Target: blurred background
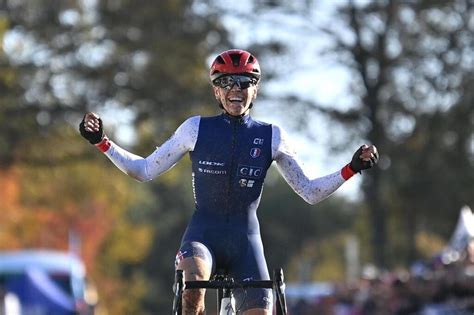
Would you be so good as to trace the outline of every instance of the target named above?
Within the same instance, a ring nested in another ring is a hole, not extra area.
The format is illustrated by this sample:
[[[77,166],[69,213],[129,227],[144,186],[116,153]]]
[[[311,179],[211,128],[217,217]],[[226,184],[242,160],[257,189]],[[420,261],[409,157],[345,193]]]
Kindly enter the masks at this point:
[[[171,311],[174,259],[183,232],[193,210],[190,162],[187,156],[171,171],[144,185],[121,173],[107,158],[78,135],[78,125],[85,112],[94,111],[103,117],[106,132],[115,142],[137,154],[148,155],[172,134],[176,127],[190,115],[213,115],[219,112],[210,88],[208,69],[213,56],[226,49],[239,48],[251,51],[259,59],[263,75],[253,117],[281,125],[293,138],[304,162],[318,175],[325,175],[344,166],[361,143],[375,143],[381,153],[378,167],[346,183],[340,191],[318,205],[309,206],[292,191],[273,167],[268,175],[259,214],[269,268],[283,267],[294,302],[293,314],[315,314],[315,306],[321,314],[342,314],[346,310],[360,309],[360,314],[410,314],[422,311],[426,304],[443,303],[452,296],[416,296],[416,308],[402,312],[399,296],[416,295],[422,289],[397,290],[419,275],[426,283],[446,273],[434,273],[438,261],[443,267],[461,261],[473,229],[461,227],[461,241],[449,247],[458,226],[474,224],[460,220],[460,208],[474,205],[474,3],[470,0],[353,1],[345,0],[242,0],[238,2],[211,0],[1,0],[0,5],[0,185],[0,249],[5,252],[45,249],[71,253],[86,267],[87,287],[79,299],[95,307],[95,314],[165,314]],[[366,307],[372,291],[366,287],[382,284],[389,288],[387,294],[395,306]],[[455,259],[443,259],[446,248],[456,249]],[[464,288],[464,298],[474,297],[473,288]],[[316,285],[312,294],[299,285]]]

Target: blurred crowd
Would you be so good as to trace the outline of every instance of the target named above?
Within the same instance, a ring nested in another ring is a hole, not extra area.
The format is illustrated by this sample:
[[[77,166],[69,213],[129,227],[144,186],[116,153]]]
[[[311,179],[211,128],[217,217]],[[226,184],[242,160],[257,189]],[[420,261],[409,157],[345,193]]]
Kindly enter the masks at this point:
[[[359,280],[352,283],[345,283],[335,284],[332,294],[317,297],[313,299],[299,299],[289,304],[289,315],[389,315],[455,315],[474,314],[474,241],[471,241],[463,253],[449,252],[443,253],[429,261],[416,263],[408,270],[402,270],[390,272],[379,272],[374,268],[364,273]]]

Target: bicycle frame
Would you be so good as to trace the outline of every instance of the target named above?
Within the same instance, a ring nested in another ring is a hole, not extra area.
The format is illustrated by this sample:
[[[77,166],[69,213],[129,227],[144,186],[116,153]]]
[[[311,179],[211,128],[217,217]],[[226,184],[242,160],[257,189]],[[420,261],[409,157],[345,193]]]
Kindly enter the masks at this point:
[[[236,281],[232,278],[224,275],[219,275],[212,279],[207,281],[184,281],[184,270],[176,270],[175,277],[175,282],[173,286],[174,297],[173,304],[173,315],[182,315],[182,295],[185,289],[217,289],[217,311],[219,314],[222,298],[231,296],[234,289],[249,288],[268,288],[274,290],[276,298],[276,315],[287,315],[287,308],[285,294],[285,285],[284,281],[283,270],[280,268],[273,271],[273,280]]]

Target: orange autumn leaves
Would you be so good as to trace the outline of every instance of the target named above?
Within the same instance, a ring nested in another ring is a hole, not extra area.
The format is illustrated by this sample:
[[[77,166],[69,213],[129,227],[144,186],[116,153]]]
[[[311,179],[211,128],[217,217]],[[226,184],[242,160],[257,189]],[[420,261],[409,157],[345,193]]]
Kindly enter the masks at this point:
[[[49,248],[63,250],[68,250],[70,233],[73,232],[80,237],[81,255],[89,267],[93,267],[94,258],[100,249],[101,244],[110,230],[110,218],[106,211],[105,206],[99,202],[90,201],[87,211],[79,209],[79,205],[70,202],[62,205],[61,210],[41,204],[35,205],[24,199],[22,193],[21,172],[17,167],[0,171],[0,197],[2,217],[0,224],[0,250],[27,248]]]

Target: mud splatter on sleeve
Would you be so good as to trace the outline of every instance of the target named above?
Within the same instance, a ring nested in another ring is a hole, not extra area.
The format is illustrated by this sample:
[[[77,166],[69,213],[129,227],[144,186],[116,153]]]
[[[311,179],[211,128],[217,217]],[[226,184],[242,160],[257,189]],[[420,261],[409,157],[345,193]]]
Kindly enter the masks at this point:
[[[339,188],[345,181],[342,177],[340,170],[331,174],[322,177],[310,178],[307,171],[304,168],[303,162],[298,159],[297,155],[292,146],[287,135],[282,129],[277,126],[273,125],[272,136],[272,151],[273,157],[277,164],[277,168],[291,188],[308,203],[315,204],[321,201],[329,196]]]
[[[189,151],[193,151],[197,140],[200,118],[199,116],[195,116],[188,119],[180,125],[173,135],[146,158],[131,153],[112,142],[112,146],[105,154],[120,170],[139,181],[143,182],[151,180],[169,170]]]

